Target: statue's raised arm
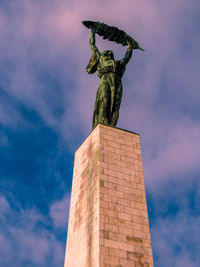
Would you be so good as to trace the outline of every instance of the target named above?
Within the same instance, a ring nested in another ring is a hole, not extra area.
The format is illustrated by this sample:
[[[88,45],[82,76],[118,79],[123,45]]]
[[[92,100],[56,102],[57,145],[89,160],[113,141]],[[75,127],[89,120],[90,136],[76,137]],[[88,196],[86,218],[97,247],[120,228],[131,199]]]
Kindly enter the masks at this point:
[[[100,56],[100,53],[97,47],[96,48],[96,43],[95,32],[92,28],[90,35],[89,42],[92,53],[92,55],[90,59],[89,63],[86,68],[86,71],[90,74],[94,73],[97,69],[97,64],[99,60]]]
[[[98,50],[96,46],[96,42],[95,31],[92,29],[91,29],[89,41],[90,47],[92,51],[97,50]]]
[[[125,54],[124,58],[121,59],[120,62],[121,63],[125,65],[129,62],[132,56],[133,44],[129,42],[128,43],[128,47]]]
[[[86,71],[91,74],[97,71],[97,74],[100,79],[99,87],[97,91],[95,105],[93,117],[93,129],[99,124],[97,123],[102,123],[113,126],[116,126],[118,120],[119,114],[119,110],[121,102],[122,96],[122,84],[121,79],[124,73],[127,64],[131,58],[133,49],[139,49],[144,51],[135,40],[124,32],[115,27],[106,25],[104,23],[88,21],[84,21],[83,23],[87,28],[91,29],[89,41],[90,47],[92,51],[92,55],[90,59],[89,63],[86,68]],[[106,50],[100,53],[96,46],[95,33],[99,34],[101,36],[105,39],[121,44],[124,46],[128,46],[125,56],[121,60],[117,61],[114,58],[114,53],[110,50]]]

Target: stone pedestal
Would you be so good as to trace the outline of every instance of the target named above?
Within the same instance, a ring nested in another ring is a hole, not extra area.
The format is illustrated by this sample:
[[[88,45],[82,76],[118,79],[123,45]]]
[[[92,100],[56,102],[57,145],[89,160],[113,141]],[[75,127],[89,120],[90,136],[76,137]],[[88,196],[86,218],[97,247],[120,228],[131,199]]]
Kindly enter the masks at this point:
[[[139,135],[128,131],[99,124],[93,131],[76,152],[75,159],[71,200],[66,251],[65,260],[65,267],[144,267],[153,267],[153,261],[146,201],[142,163],[140,146]]]

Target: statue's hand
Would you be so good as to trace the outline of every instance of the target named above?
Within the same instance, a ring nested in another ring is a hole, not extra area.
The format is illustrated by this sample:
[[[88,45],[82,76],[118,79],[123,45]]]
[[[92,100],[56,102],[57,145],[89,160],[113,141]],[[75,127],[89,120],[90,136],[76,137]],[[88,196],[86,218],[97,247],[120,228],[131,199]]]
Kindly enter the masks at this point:
[[[138,41],[137,43],[136,40],[133,44],[133,49],[138,49],[139,47]]]
[[[128,40],[127,39],[127,44],[129,48],[134,49],[134,43]]]
[[[130,39],[127,40],[127,44],[129,48],[136,49],[140,48],[138,42],[137,42],[134,40],[130,38]]]

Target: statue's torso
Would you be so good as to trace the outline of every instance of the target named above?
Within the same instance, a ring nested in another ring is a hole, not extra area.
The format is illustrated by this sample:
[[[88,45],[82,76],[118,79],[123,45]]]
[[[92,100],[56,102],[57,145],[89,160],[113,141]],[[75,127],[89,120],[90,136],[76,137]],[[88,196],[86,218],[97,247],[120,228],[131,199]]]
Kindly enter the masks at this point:
[[[102,78],[103,75],[109,73],[115,76],[116,76],[117,79],[120,78],[120,80],[125,70],[125,65],[121,64],[120,65],[120,61],[116,61],[112,59],[108,59],[100,57],[99,61],[97,65],[97,74],[99,78]]]

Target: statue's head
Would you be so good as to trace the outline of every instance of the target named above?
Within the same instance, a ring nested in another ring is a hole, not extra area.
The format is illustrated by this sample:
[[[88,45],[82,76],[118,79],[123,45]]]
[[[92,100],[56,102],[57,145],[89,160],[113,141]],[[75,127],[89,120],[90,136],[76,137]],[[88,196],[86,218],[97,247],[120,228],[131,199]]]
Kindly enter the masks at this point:
[[[106,50],[101,53],[101,57],[105,57],[111,59],[115,60],[114,59],[114,55],[112,51],[110,50]]]

